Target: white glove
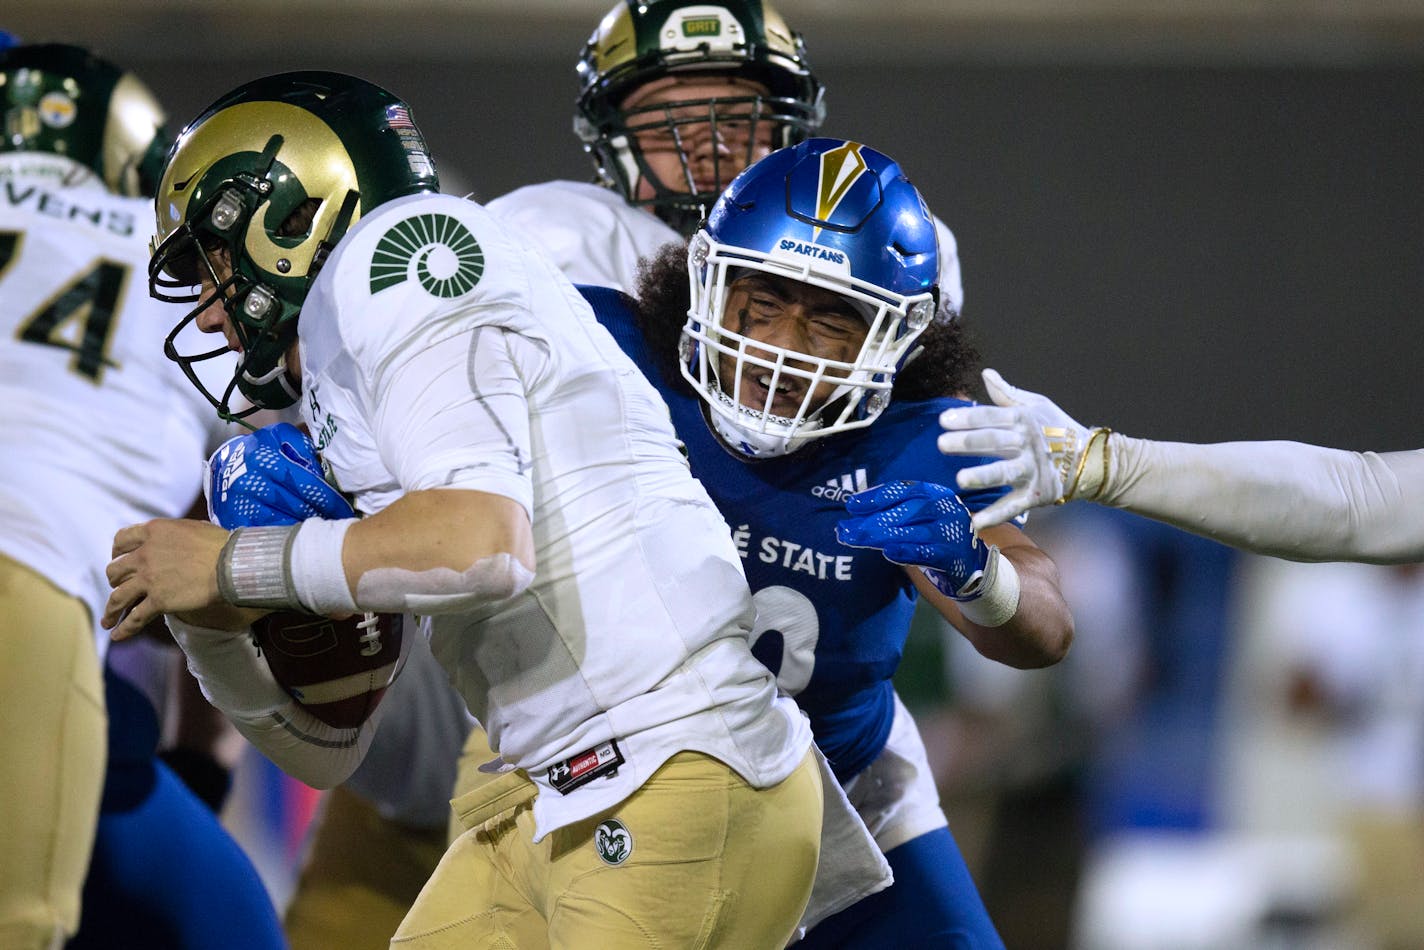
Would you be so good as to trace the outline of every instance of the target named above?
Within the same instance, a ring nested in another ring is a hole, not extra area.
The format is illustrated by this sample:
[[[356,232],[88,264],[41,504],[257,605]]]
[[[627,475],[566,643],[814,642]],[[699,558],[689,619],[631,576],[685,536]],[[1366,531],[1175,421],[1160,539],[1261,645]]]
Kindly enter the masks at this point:
[[[1007,494],[973,516],[972,524],[976,532],[1009,521],[1031,508],[1078,498],[1099,498],[1107,482],[1109,429],[1083,427],[1045,396],[1012,387],[995,370],[985,369],[982,374],[988,394],[996,405],[949,409],[941,414],[940,423],[946,431],[938,437],[938,449],[946,455],[999,456],[1000,461],[960,470],[957,477],[958,488],[968,490],[1010,487]]]

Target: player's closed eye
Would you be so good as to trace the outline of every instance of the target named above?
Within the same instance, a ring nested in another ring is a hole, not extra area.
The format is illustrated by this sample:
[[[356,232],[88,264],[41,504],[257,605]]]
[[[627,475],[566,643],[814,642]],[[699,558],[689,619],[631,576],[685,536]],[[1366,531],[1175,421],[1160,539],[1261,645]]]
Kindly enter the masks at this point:
[[[829,314],[817,314],[812,316],[812,324],[814,329],[818,334],[838,340],[846,340],[861,335],[859,331],[864,324],[857,318],[835,313]]]

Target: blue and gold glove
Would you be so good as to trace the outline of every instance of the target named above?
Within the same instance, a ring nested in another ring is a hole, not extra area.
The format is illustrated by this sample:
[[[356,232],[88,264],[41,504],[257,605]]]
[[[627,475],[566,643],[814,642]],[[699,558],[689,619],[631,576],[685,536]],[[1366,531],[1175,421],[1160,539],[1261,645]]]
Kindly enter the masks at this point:
[[[940,592],[958,601],[974,600],[982,591],[981,583],[994,548],[981,542],[971,528],[971,514],[952,489],[938,484],[914,481],[896,481],[854,494],[847,499],[846,508],[851,517],[837,523],[837,539],[848,546],[879,549],[891,562],[918,567]]]
[[[325,480],[312,442],[303,432],[288,423],[278,423],[228,440],[209,458],[204,486],[210,520],[226,529],[294,524],[313,517],[336,520],[354,517],[355,511],[345,498]]]

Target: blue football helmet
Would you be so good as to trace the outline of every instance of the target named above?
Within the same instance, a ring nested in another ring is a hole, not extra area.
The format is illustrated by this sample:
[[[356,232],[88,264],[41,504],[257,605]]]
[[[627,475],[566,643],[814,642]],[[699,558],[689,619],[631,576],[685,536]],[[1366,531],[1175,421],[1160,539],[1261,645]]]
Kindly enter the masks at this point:
[[[770,154],[735,178],[689,246],[691,305],[681,339],[680,362],[683,374],[705,402],[709,422],[728,447],[750,458],[784,455],[814,439],[870,425],[889,404],[895,373],[911,357],[915,340],[933,318],[938,298],[939,258],[935,223],[922,197],[891,158],[862,144],[818,137]],[[758,271],[833,291],[864,317],[869,332],[852,362],[830,360],[751,339],[723,321],[731,284],[748,271]],[[800,406],[791,416],[771,412],[779,391],[800,394]],[[743,379],[761,369],[765,398],[744,394]],[[829,398],[817,398],[823,383],[834,387]]]

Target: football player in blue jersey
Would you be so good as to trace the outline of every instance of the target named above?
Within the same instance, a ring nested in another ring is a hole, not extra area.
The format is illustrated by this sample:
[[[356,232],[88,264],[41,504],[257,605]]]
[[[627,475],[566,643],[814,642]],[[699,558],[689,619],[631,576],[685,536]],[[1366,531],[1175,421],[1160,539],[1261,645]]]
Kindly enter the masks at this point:
[[[955,493],[956,471],[974,460],[947,460],[936,448],[940,412],[964,404],[976,358],[957,321],[937,315],[939,265],[934,223],[922,197],[889,157],[852,141],[812,139],[762,159],[733,181],[687,249],[669,248],[645,267],[636,301],[609,289],[582,288],[601,321],[656,385],[668,406],[692,468],[729,522],[759,609],[753,649],[810,717],[816,740],[892,865],[895,884],[811,929],[806,947],[1001,947],[946,824],[918,735],[891,687],[917,598],[924,597],[985,656],[1021,669],[1051,665],[1066,655],[1073,627],[1051,560],[1013,524],[972,532],[969,512],[993,503],[998,493]]]

